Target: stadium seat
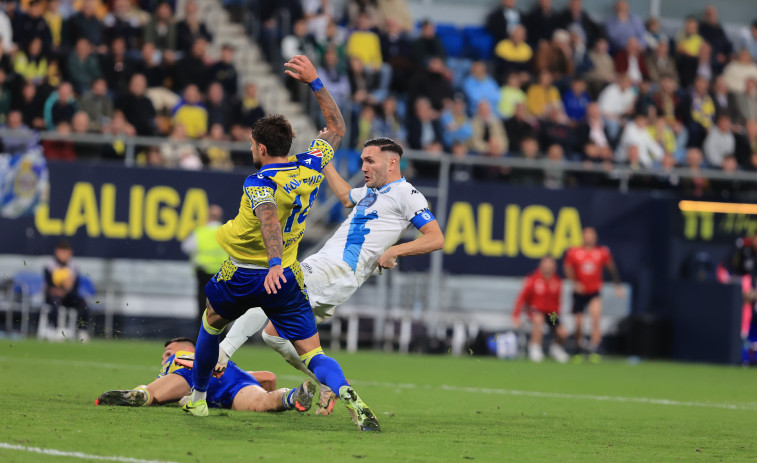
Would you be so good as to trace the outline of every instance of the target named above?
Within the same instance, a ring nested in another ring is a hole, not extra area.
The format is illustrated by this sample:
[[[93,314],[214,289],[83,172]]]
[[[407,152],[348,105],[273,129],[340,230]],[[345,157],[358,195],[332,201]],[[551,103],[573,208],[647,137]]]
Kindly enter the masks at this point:
[[[20,304],[21,318],[21,324],[20,331],[23,336],[28,335],[29,325],[29,317],[32,310],[37,310],[42,311],[44,306],[44,281],[41,274],[33,272],[19,272],[13,278],[13,289],[14,299]]]
[[[462,34],[458,28],[452,25],[447,25],[437,24],[436,33],[443,45],[448,57],[462,57],[464,54],[465,42]]]
[[[486,31],[484,27],[478,26],[468,26],[463,29],[462,35],[463,34],[467,56],[475,60],[487,60],[491,59],[494,45],[494,41],[491,35]]]

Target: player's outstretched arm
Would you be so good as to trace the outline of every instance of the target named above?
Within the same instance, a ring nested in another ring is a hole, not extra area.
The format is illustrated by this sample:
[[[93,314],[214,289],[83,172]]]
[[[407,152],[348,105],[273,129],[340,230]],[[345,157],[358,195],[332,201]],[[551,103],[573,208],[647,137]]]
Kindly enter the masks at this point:
[[[310,86],[321,109],[328,130],[320,133],[319,137],[326,141],[335,149],[336,149],[344,136],[346,131],[346,125],[341,111],[328,90],[321,82],[313,65],[307,57],[303,55],[296,55],[290,61],[285,64],[286,69],[285,73],[294,78]]]
[[[322,170],[331,189],[344,207],[354,207],[354,204],[348,195],[352,189],[348,182],[345,181],[331,163],[328,163]]]
[[[392,246],[380,257],[378,262],[379,268],[390,269],[396,266],[396,259],[401,256],[420,255],[429,253],[443,248],[444,244],[444,237],[440,227],[437,221],[433,220],[420,228],[421,236],[412,241]]]
[[[281,289],[281,282],[287,282],[281,262],[283,255],[283,232],[277,216],[277,208],[275,204],[270,202],[266,202],[259,205],[254,211],[258,218],[261,224],[261,233],[264,244],[266,248],[269,261],[269,271],[264,281],[264,286],[268,294],[276,294],[278,289]]]

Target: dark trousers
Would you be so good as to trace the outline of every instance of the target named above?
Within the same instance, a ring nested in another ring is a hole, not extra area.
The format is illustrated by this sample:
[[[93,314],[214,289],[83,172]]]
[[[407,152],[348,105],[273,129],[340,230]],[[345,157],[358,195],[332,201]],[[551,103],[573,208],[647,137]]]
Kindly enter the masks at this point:
[[[52,295],[48,295],[46,299],[51,308],[48,314],[48,323],[52,326],[56,326],[58,322],[58,316],[60,306],[73,308],[77,310],[77,329],[85,329],[89,322],[89,313],[86,300],[79,296],[76,291],[71,291],[62,297]]]
[[[200,268],[195,268],[196,279],[197,285],[197,296],[198,312],[197,312],[200,323],[202,322],[202,316],[206,308],[206,301],[205,286],[215,274],[214,273],[210,274],[206,272]]]

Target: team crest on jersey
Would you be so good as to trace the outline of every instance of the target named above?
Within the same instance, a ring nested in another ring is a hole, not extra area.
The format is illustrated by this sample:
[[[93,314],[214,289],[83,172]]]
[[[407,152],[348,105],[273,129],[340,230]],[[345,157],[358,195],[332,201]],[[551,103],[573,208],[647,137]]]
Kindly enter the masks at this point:
[[[357,206],[366,208],[369,207],[375,203],[377,199],[378,198],[376,194],[369,194],[358,202]]]

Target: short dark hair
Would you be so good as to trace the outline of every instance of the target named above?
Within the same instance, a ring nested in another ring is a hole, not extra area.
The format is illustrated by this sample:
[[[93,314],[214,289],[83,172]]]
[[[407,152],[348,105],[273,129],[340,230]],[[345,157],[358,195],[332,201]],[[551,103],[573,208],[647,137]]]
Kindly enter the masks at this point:
[[[195,346],[195,342],[193,339],[186,337],[179,337],[171,339],[170,339],[165,342],[164,347],[166,347],[171,344],[174,343],[189,343]]]
[[[379,147],[381,152],[388,151],[393,152],[397,154],[401,157],[403,154],[403,150],[401,146],[394,140],[390,138],[386,137],[378,137],[367,140],[363,145],[364,147],[375,146]]]
[[[58,242],[55,249],[67,250],[71,250],[72,248],[71,244],[67,241],[66,240],[62,240]]]
[[[269,156],[278,157],[286,157],[291,149],[292,142],[295,137],[294,132],[288,120],[283,115],[268,115],[256,121],[252,126],[251,133],[254,140],[259,144],[265,145]]]

